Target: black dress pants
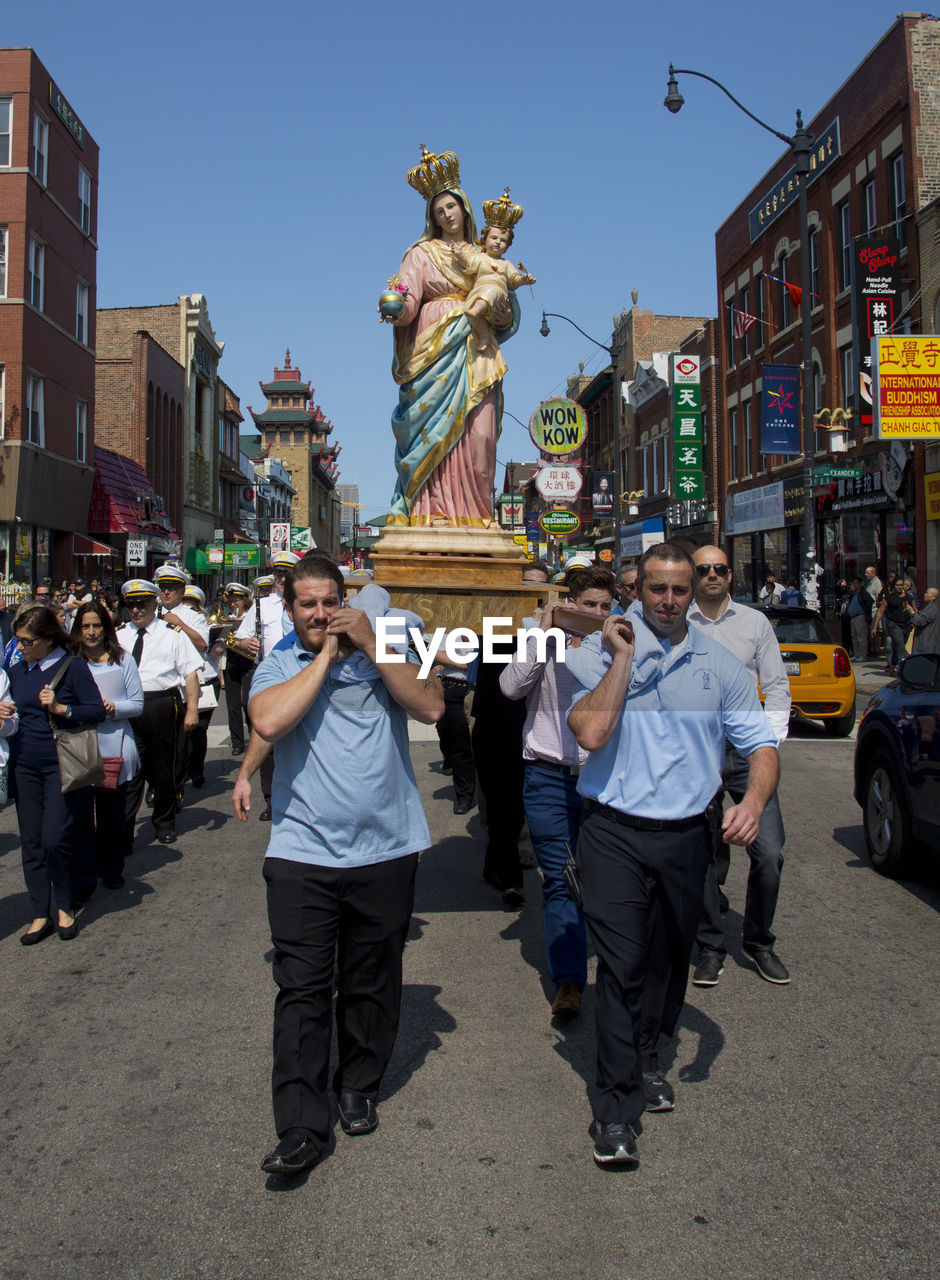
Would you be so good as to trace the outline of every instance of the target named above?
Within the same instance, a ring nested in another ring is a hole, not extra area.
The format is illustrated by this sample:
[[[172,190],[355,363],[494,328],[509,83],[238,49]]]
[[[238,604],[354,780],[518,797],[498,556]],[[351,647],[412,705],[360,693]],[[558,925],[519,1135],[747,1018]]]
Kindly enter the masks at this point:
[[[519,855],[518,841],[524,822],[523,790],[525,777],[521,736],[508,730],[502,733],[480,725],[477,719],[472,730],[472,745],[478,785],[485,798],[487,834],[483,876],[500,889],[523,888],[523,875]]]
[[[248,714],[248,705],[251,682],[255,668],[254,661],[230,649],[226,652],[225,679],[225,695],[231,746],[244,751],[246,744],[246,724],[250,729],[250,718]]]
[[[143,712],[131,721],[142,765],[141,771],[127,783],[125,818],[129,845],[133,845],[134,825],[147,782],[154,788],[152,819],[157,834],[175,830],[177,791],[176,777],[179,743],[182,731],[183,712],[180,694],[176,690],[163,693],[145,693]]]
[[[595,1118],[602,1123],[633,1123],[645,1111],[642,1072],[658,1070],[658,1055],[673,1035],[685,998],[689,959],[700,916],[705,876],[711,857],[711,833],[705,814],[665,830],[641,830],[622,825],[588,805],[578,842],[577,863],[582,890],[584,912],[597,951],[596,1002],[596,1081],[592,1099]]]
[[[475,793],[476,777],[469,725],[465,708],[465,700],[468,689],[467,681],[459,681],[446,677],[442,679],[445,709],[443,718],[437,723],[436,727],[444,762],[452,767],[455,797],[458,802],[472,802]]]
[[[208,729],[215,709],[210,707],[199,711],[197,725],[189,732],[189,752],[187,776],[192,779],[204,779]],[[217,677],[205,683],[212,688],[218,701],[221,680]]]
[[[334,1091],[353,1090],[374,1100],[396,1040],[401,1003],[402,957],[412,910],[418,853],[362,867],[332,868],[269,857],[264,862],[269,921],[274,948],[273,975],[278,988],[274,1017],[272,1089],[275,1126],[279,1137],[296,1128],[309,1131],[322,1148],[328,1143],[331,1127],[331,1108],[327,1089],[331,1042],[334,964],[338,970],[336,1013],[338,1061],[333,1083]]]

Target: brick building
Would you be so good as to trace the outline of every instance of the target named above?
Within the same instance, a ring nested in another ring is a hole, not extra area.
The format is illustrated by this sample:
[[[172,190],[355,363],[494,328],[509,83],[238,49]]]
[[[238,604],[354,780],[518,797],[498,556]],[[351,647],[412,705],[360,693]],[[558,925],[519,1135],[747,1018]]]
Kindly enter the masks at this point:
[[[95,379],[94,368],[98,175],[99,148],[32,49],[0,49],[0,575],[28,583],[47,575],[57,581],[95,566],[87,540],[76,545],[72,535],[85,530],[94,473],[91,463],[94,439]]]
[[[183,455],[183,405],[185,397],[185,376],[183,368],[146,329],[131,330],[120,321],[118,312],[100,311],[95,369],[96,403],[96,443],[132,460],[146,479],[146,502],[141,508],[137,529],[114,530],[147,542],[147,564],[139,568],[150,571],[170,554],[180,551],[180,532],[183,527],[183,473],[179,461]],[[107,476],[100,475],[101,483],[107,486]],[[99,513],[107,509],[99,505],[94,510]],[[94,531],[105,533],[97,524]]]
[[[169,508],[177,512],[173,525],[182,535],[184,554],[200,547],[203,551],[214,541],[219,493],[220,438],[227,411],[225,392],[218,370],[224,344],[217,341],[203,294],[180,295],[175,303],[99,310],[98,315],[98,355],[107,360],[134,359],[135,334],[144,333],[182,370],[183,380],[181,387],[175,373],[150,346],[146,354],[162,367],[155,370],[153,417],[156,453],[146,468],[158,492],[163,491]],[[177,473],[180,497],[173,489],[163,462]],[[155,391],[159,384],[164,394],[158,405]],[[176,398],[167,384],[172,380]],[[111,447],[122,447],[115,439]]]
[[[918,219],[940,193],[940,22],[924,14],[902,14],[845,82],[807,124],[816,142],[808,188],[809,244],[801,245],[792,152],[784,153],[750,191],[715,234],[723,375],[720,491],[728,491],[722,521],[738,587],[753,590],[768,569],[780,580],[798,576],[803,502],[802,457],[761,452],[761,394],[763,364],[800,365],[801,357],[800,313],[789,286],[800,282],[801,253],[810,254],[812,348],[814,410],[824,422],[841,409],[850,421],[848,453],[838,455],[839,463],[859,467],[861,478],[837,481],[814,490],[817,558],[826,571],[821,585],[824,606],[832,604],[834,582],[877,562],[880,572],[919,565],[921,591],[926,547],[922,495],[915,476],[924,469],[908,442],[896,442],[895,458],[872,433],[865,361],[870,351],[869,338],[853,308],[852,265],[864,238],[881,239],[896,245],[900,281],[887,332],[930,332],[936,320],[922,282]],[[814,463],[830,462],[828,431],[816,430]],[[736,312],[754,318],[743,337],[735,334]]]
[[[291,525],[310,529],[315,545],[338,556],[340,545],[340,505],[336,495],[338,445],[328,442],[334,428],[314,400],[310,381],[303,381],[300,368],[292,367],[288,348],[284,368],[275,368],[271,383],[258,382],[268,404],[260,414],[248,407],[260,439],[256,445],[243,442],[256,462],[270,456],[279,459],[290,476],[294,492],[291,516]]]
[[[659,423],[646,425],[645,434],[638,431],[636,411],[625,391],[645,369],[651,367],[656,354],[679,350],[685,340],[706,328],[707,317],[666,316],[638,307],[635,299],[632,308],[614,317],[610,346],[613,354],[611,364],[592,377],[585,377],[583,372],[568,380],[567,395],[583,406],[589,428],[583,456],[584,486],[578,508],[583,530],[567,539],[567,550],[578,544],[616,551],[615,560],[623,552],[614,548],[613,521],[595,521],[592,504],[594,474],[615,471],[615,394],[620,397],[621,534],[632,558],[636,539],[643,536],[643,521],[658,519],[667,492],[672,433]]]

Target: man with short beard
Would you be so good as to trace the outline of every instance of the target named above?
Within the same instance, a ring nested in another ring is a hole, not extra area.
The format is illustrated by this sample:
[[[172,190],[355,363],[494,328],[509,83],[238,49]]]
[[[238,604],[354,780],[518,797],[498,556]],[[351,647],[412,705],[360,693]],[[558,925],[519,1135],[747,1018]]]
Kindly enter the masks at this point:
[[[725,813],[722,832],[729,843],[749,844],[756,834],[764,807],[776,788],[778,773],[776,742],[747,671],[731,653],[685,622],[693,594],[694,564],[686,550],[666,542],[648,550],[638,564],[638,598],[625,615],[608,617],[599,641],[593,636],[568,655],[568,665],[580,686],[567,720],[580,745],[590,753],[578,784],[587,812],[581,827],[577,859],[584,911],[597,950],[596,1005],[596,1081],[592,1096],[594,1159],[599,1166],[638,1164],[636,1140],[643,1111],[671,1111],[676,1097],[660,1068],[659,1057],[673,1033],[684,1002],[689,959],[700,914],[705,876],[713,851],[708,809],[719,786],[726,735],[751,761],[749,784],[743,800]]]
[[[402,954],[412,909],[418,852],[431,843],[409,757],[407,715],[434,724],[444,712],[439,675],[422,680],[411,661],[376,663],[376,637],[365,611],[343,606],[344,579],[335,562],[314,552],[287,572],[284,600],[295,630],[277,644],[255,673],[249,705],[253,731],[274,745],[273,823],[264,865],[270,927],[274,946],[273,975],[279,989],[275,1004],[272,1088],[278,1144],[261,1164],[265,1173],[296,1174],[319,1161],[330,1139],[331,1115],[328,1086],[335,963],[338,1061],[334,1081],[343,1131],[352,1137],[372,1132],[379,1123],[374,1102],[396,1038],[401,998]],[[232,799],[243,821],[251,795],[244,764]]]

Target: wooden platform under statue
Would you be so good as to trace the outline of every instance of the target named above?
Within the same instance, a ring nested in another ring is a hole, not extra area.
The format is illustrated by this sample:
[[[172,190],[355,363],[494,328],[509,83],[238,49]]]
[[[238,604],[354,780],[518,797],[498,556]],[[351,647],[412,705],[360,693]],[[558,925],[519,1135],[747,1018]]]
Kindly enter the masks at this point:
[[[522,583],[522,574],[529,561],[510,535],[497,528],[408,527],[394,526],[384,529],[371,554],[375,581],[390,592],[392,605],[412,610],[424,620],[426,628],[442,626],[448,629],[466,627],[480,635],[484,617],[509,617],[517,628],[525,617],[540,613],[546,602],[563,597],[564,589],[547,583]]]

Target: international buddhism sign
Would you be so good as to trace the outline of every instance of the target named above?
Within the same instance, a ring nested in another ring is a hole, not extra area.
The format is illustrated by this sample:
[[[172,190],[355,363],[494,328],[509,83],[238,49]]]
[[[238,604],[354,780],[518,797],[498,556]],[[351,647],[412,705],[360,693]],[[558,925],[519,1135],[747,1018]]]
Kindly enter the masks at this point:
[[[878,436],[883,439],[940,439],[940,339],[935,335],[897,335],[875,337],[872,346],[873,368],[873,405]]]

